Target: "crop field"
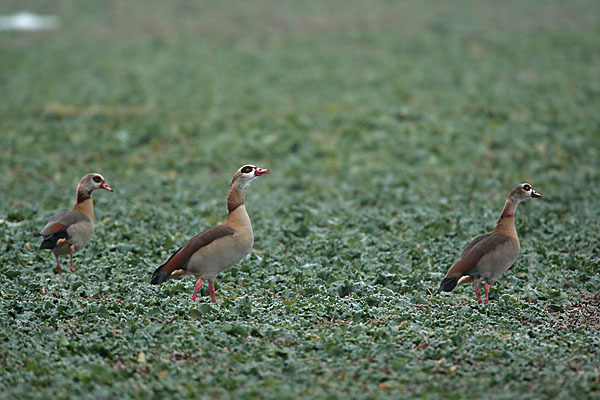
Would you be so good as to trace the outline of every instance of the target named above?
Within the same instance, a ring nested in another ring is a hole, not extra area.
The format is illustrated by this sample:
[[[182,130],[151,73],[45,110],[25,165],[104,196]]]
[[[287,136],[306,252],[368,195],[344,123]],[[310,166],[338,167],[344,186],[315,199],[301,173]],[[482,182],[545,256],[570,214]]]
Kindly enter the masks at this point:
[[[207,398],[230,399],[389,398],[573,399],[600,397],[600,7],[598,1],[289,1],[5,1],[0,1],[0,15],[22,10],[60,16],[60,29],[42,32],[0,32],[0,399],[46,399]],[[245,200],[255,234],[254,252],[215,281],[218,302],[212,305],[205,283],[195,304],[190,301],[196,279],[187,276],[150,286],[153,271],[192,236],[226,219],[226,196],[233,173],[247,162],[272,170],[249,187]],[[489,306],[478,305],[471,283],[435,297],[434,293],[445,273],[470,239],[493,229],[510,189],[526,181],[544,196],[520,205],[515,219],[522,250],[515,264],[492,286]],[[68,257],[62,257],[63,274],[60,280],[52,253],[39,248],[39,232],[51,215],[74,205],[76,183],[87,172],[100,172],[115,192],[95,191],[95,236],[75,257],[75,273],[68,271]]]

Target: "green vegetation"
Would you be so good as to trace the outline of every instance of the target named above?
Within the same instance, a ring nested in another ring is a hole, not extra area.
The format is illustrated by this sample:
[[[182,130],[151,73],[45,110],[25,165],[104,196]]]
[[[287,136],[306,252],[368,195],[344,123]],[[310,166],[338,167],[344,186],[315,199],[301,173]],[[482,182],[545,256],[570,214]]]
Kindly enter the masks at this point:
[[[600,396],[599,234],[600,230],[600,4],[596,1],[393,2],[387,1],[280,2],[98,1],[0,2],[2,14],[23,9],[62,16],[62,29],[49,33],[0,33],[0,370],[2,398],[275,398],[579,398]],[[198,305],[190,302],[195,279],[187,277],[158,286],[148,285],[154,268],[189,238],[226,217],[225,198],[232,173],[247,161],[273,170],[249,189],[246,203],[256,234],[254,253],[215,282],[219,304],[211,305],[205,285]],[[490,306],[478,306],[470,284],[442,297],[430,294],[469,239],[492,229],[510,188],[527,180],[545,197],[519,206],[517,224],[522,250],[516,264],[492,288]],[[76,181],[88,171],[101,172],[116,191],[95,193],[97,227],[92,241],[75,258],[76,271],[58,279],[52,253],[39,251],[39,232],[51,214],[72,206]]]

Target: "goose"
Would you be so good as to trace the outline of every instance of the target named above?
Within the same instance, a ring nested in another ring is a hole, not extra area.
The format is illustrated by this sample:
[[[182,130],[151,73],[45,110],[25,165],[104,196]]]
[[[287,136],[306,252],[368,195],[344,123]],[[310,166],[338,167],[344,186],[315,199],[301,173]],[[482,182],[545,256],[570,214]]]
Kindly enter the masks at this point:
[[[207,279],[211,302],[216,303],[215,291],[213,283],[219,273],[236,264],[249,254],[253,246],[254,238],[251,223],[244,204],[246,190],[254,180],[271,171],[252,165],[244,165],[235,172],[231,183],[227,199],[228,216],[222,224],[207,229],[190,240],[154,271],[151,283],[158,285],[170,278],[182,275],[193,275],[198,276],[191,301],[195,302],[203,281]]]
[[[40,233],[43,239],[39,249],[49,249],[55,254],[57,266],[59,276],[63,276],[59,260],[59,255],[70,254],[70,270],[74,273],[73,258],[73,253],[77,252],[85,246],[92,236],[94,231],[94,210],[92,198],[93,191],[97,189],[103,189],[112,192],[113,190],[106,182],[102,175],[95,173],[88,173],[79,181],[76,191],[76,202],[71,211],[61,212],[56,214],[51,217]]]
[[[488,304],[488,297],[490,286],[509,268],[513,265],[520,251],[520,246],[514,222],[515,211],[520,202],[530,199],[541,198],[541,194],[535,191],[529,183],[523,183],[514,187],[505,202],[502,213],[495,227],[490,233],[481,235],[472,240],[463,251],[460,256],[449,269],[441,283],[437,293],[452,291],[456,286],[465,283],[474,282],[474,290],[480,304],[482,303],[479,283],[484,281],[485,304]]]

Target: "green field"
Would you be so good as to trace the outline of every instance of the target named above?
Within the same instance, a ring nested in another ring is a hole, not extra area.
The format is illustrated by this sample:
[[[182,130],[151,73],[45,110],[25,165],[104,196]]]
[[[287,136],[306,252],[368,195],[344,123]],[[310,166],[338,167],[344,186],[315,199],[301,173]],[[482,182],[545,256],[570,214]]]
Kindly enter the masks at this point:
[[[24,10],[61,16],[61,30],[41,33],[0,33],[0,398],[104,399],[147,398],[297,399],[454,398],[536,399],[600,397],[600,2],[594,1],[262,1],[0,1],[0,15]],[[221,274],[215,285],[219,302],[211,305],[205,284],[197,305],[190,301],[196,279],[187,276],[155,287],[149,284],[154,269],[189,238],[226,217],[225,199],[232,174],[246,162],[272,169],[249,189],[245,201],[255,232],[254,252],[238,265]],[[527,181],[545,197],[520,205],[516,220],[522,251],[516,263],[492,288],[490,306],[479,306],[470,284],[438,297],[431,294],[468,240],[493,228],[512,186]],[[75,256],[75,274],[66,267],[59,281],[52,253],[38,250],[38,233],[53,213],[72,207],[76,182],[87,172],[101,172],[115,192],[95,192],[96,232],[87,247]]]

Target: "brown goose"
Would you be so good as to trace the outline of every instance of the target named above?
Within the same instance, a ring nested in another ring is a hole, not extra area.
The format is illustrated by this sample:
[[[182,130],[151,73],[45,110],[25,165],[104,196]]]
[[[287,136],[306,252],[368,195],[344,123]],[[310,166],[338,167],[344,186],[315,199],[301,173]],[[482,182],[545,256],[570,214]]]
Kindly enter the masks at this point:
[[[451,292],[457,285],[474,281],[474,289],[479,303],[482,302],[478,283],[485,281],[484,289],[485,295],[485,304],[488,304],[488,297],[490,286],[515,262],[520,250],[520,246],[514,222],[515,211],[520,202],[531,198],[541,198],[541,194],[537,193],[527,182],[516,186],[506,200],[501,216],[492,232],[477,237],[467,245],[460,256],[451,267],[442,281],[437,293],[444,291]]]
[[[95,189],[104,189],[112,192],[113,190],[106,183],[104,179],[100,174],[94,173],[89,173],[84,176],[77,185],[76,198],[76,202],[71,211],[58,213],[51,217],[40,233],[44,237],[39,249],[50,249],[55,253],[59,277],[62,273],[59,261],[59,255],[70,254],[70,270],[74,273],[73,260],[73,253],[82,249],[90,239],[93,234],[94,228],[94,211],[92,199],[92,194]]]
[[[224,223],[208,229],[193,238],[177,251],[163,264],[156,269],[150,283],[158,285],[173,277],[183,275],[194,275],[198,277],[191,301],[195,301],[199,290],[204,280],[208,280],[208,285],[211,301],[216,304],[216,300],[213,283],[219,273],[236,264],[249,254],[253,246],[253,233],[251,223],[245,208],[244,201],[246,190],[254,180],[260,176],[268,173],[269,169],[262,169],[252,165],[245,165],[234,174],[227,200],[228,216]]]

